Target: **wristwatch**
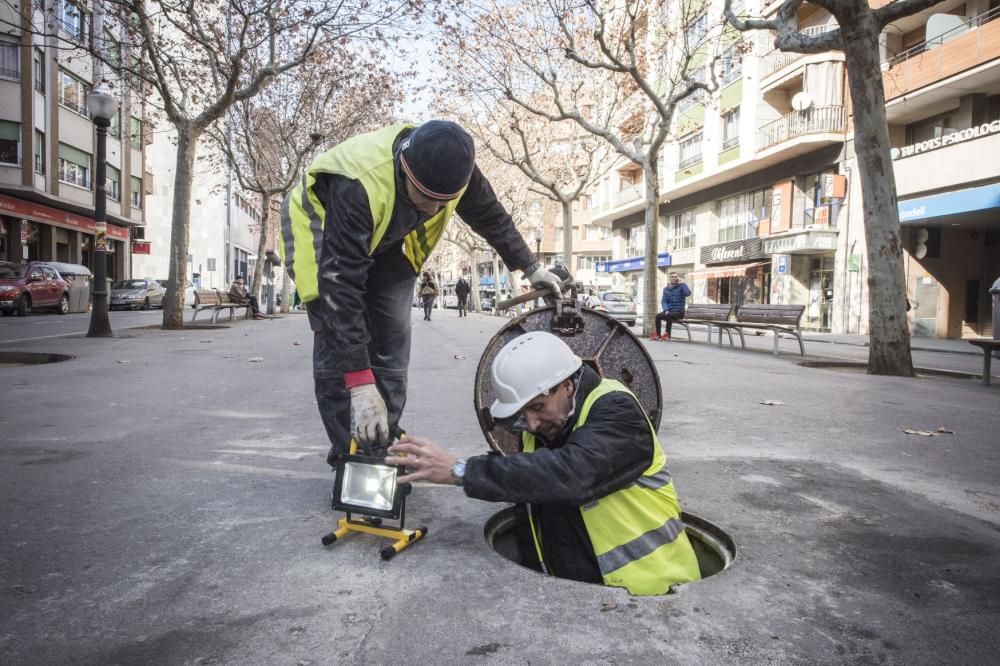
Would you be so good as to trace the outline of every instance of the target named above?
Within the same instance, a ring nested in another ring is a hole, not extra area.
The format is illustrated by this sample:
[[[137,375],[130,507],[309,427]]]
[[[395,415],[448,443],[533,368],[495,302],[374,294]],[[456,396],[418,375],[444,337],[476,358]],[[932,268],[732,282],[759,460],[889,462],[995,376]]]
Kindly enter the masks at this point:
[[[466,459],[460,458],[454,462],[452,469],[452,474],[457,480],[457,485],[464,485],[464,477],[466,469]]]

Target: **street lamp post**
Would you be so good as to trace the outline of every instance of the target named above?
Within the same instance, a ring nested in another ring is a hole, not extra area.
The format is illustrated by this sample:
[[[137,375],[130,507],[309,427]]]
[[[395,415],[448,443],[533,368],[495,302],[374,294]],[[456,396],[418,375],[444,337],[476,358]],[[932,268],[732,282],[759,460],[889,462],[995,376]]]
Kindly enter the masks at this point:
[[[544,231],[542,226],[536,226],[534,230],[534,237],[536,244],[536,260],[541,261],[540,247]]]
[[[106,250],[107,245],[106,228],[106,161],[107,131],[111,121],[118,109],[118,100],[104,89],[98,88],[86,95],[86,105],[96,127],[95,201],[94,206],[95,233],[94,240],[94,278],[93,301],[90,326],[86,337],[110,337],[112,333],[108,312],[108,296]]]

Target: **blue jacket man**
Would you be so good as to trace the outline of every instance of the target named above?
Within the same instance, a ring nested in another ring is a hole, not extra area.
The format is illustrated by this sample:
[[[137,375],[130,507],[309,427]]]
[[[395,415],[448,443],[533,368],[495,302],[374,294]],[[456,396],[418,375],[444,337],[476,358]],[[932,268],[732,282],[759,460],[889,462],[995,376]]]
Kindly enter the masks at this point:
[[[669,274],[669,285],[663,289],[661,301],[661,312],[655,316],[656,333],[649,338],[655,340],[670,340],[672,321],[684,318],[686,298],[691,295],[690,288],[680,280],[680,276],[675,272]],[[666,333],[661,336],[661,321],[666,323]]]

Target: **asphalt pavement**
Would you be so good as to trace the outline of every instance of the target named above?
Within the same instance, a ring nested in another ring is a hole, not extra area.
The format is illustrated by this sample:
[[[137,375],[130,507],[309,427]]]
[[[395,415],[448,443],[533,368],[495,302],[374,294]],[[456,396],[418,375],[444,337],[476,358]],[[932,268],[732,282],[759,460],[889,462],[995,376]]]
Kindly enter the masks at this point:
[[[167,332],[146,321],[117,325],[111,340],[4,331],[13,318],[0,319],[0,351],[63,353],[72,359],[43,365],[3,364],[0,434],[0,660],[5,664],[130,664],[609,663],[993,663],[1000,646],[1000,490],[1000,383],[980,384],[981,355],[963,341],[914,343],[916,366],[953,371],[954,377],[924,371],[915,378],[871,377],[857,366],[868,354],[862,337],[809,336],[806,361],[835,361],[843,367],[805,367],[791,340],[772,357],[769,336],[748,339],[748,351],[694,341],[646,342],[664,387],[664,416],[659,430],[685,511],[723,527],[738,549],[730,569],[664,597],[631,597],[626,591],[544,577],[505,560],[486,544],[483,525],[504,506],[471,500],[457,487],[416,486],[407,506],[409,525],[428,525],[429,535],[388,563],[378,557],[384,540],[357,534],[326,548],[319,542],[337,517],[329,508],[330,473],[324,461],[327,445],[311,391],[311,336],[304,315],[294,312],[277,319]],[[438,311],[425,323],[416,309],[406,429],[470,456],[487,449],[473,411],[472,386],[479,354],[506,319]]]

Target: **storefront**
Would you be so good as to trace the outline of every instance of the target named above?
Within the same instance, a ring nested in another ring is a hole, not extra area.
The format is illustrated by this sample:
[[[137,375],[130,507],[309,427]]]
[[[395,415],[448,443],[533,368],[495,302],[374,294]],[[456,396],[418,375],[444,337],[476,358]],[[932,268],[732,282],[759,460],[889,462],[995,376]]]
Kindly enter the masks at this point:
[[[747,303],[767,303],[770,290],[770,262],[766,260],[760,237],[703,246],[700,252],[700,261],[706,268],[689,274],[688,281],[693,294],[692,303],[742,304]]]
[[[629,258],[595,263],[595,269],[597,273],[618,273],[623,281],[622,289],[633,296],[641,307],[643,296],[645,257],[633,257]],[[672,262],[670,253],[665,252],[657,255],[657,284],[666,283],[666,269],[671,268]]]
[[[814,228],[787,232],[763,238],[763,253],[771,258],[772,274],[770,282],[770,304],[806,304],[802,321],[803,328],[830,332],[832,326],[834,295],[834,270],[838,231],[834,229],[819,229]]]
[[[14,262],[35,261],[54,261],[83,264],[93,270],[95,221],[92,219],[40,204],[0,194],[0,259]],[[126,278],[128,228],[109,223],[106,227],[107,243],[107,274],[110,279]]]

